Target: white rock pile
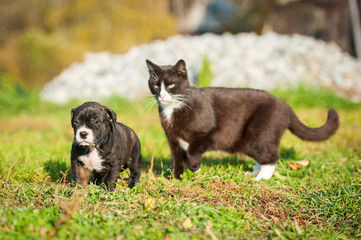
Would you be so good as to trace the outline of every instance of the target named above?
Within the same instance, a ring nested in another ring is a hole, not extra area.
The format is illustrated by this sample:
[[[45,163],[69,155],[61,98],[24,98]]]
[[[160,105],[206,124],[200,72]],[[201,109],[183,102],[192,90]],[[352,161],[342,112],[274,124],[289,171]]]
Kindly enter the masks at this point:
[[[269,33],[261,36],[251,33],[244,33],[236,35],[226,34],[221,35],[207,34],[199,36],[175,36],[163,41],[158,40],[148,44],[134,47],[125,54],[112,54],[105,52],[85,54],[83,63],[75,63],[46,85],[42,92],[42,99],[62,104],[71,99],[95,100],[112,95],[118,95],[130,99],[141,98],[150,94],[147,82],[149,76],[145,61],[148,59],[159,65],[173,65],[180,59],[185,59],[190,80],[194,81],[205,56],[210,60],[213,77],[212,86],[237,87],[248,87],[260,89],[270,89],[278,87],[286,88],[296,86],[302,82],[331,88],[340,95],[355,101],[361,101],[361,62],[342,52],[337,45],[316,40],[312,38],[298,35],[287,36],[274,33]]]

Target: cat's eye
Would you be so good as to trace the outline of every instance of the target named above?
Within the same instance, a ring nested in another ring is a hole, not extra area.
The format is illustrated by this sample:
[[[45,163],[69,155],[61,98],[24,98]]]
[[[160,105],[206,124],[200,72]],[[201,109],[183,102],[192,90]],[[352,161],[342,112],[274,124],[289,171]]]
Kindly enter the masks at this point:
[[[171,84],[167,87],[170,89],[174,88],[175,86],[175,84]]]
[[[154,86],[154,89],[157,90],[160,88],[158,86]]]

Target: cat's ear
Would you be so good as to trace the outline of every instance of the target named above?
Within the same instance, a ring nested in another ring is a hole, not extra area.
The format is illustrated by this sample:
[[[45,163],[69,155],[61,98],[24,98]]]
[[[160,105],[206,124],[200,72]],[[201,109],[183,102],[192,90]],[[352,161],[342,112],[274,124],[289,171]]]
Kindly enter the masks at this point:
[[[182,59],[180,59],[176,64],[174,67],[177,72],[178,73],[184,75],[186,75],[187,72],[186,67],[185,61]]]
[[[159,70],[159,66],[158,66],[150,61],[151,60],[146,59],[146,63],[150,74],[152,75],[152,73],[157,73],[155,72]]]

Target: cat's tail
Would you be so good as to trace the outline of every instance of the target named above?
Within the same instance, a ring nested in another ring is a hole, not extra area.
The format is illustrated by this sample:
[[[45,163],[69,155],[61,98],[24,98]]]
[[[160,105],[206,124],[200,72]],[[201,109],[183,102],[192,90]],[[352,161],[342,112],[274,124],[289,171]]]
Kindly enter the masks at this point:
[[[332,107],[328,112],[328,116],[327,121],[324,125],[318,128],[311,128],[304,125],[298,118],[292,110],[291,111],[291,122],[289,128],[290,131],[297,136],[303,140],[310,141],[322,141],[327,139],[333,135],[336,131],[338,129],[339,123],[339,118],[337,113]]]

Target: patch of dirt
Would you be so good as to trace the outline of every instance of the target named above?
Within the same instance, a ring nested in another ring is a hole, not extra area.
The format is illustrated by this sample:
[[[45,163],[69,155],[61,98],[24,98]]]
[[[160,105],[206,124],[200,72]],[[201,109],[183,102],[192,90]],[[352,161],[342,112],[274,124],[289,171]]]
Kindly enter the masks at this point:
[[[16,131],[25,129],[28,130],[36,130],[43,131],[52,130],[53,126],[48,121],[44,119],[30,118],[19,118],[17,119],[13,119],[10,121],[1,121],[0,124],[0,132],[5,131]]]
[[[310,209],[293,209],[291,206],[292,204],[287,196],[283,192],[267,188],[266,186],[260,185],[255,186],[253,182],[246,182],[241,184],[237,184],[233,181],[230,183],[225,183],[218,178],[214,178],[206,183],[202,183],[199,185],[185,186],[181,186],[174,181],[170,181],[166,186],[162,186],[154,182],[148,182],[149,186],[146,188],[153,192],[157,192],[165,197],[167,196],[171,196],[178,201],[189,201],[196,204],[210,204],[215,206],[232,207],[250,213],[256,218],[262,219],[267,221],[271,221],[276,224],[291,220],[296,222],[300,225],[305,225],[306,223],[320,223],[319,219],[313,218],[314,214]]]

